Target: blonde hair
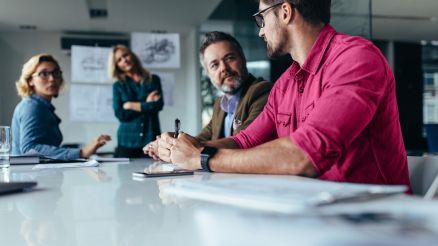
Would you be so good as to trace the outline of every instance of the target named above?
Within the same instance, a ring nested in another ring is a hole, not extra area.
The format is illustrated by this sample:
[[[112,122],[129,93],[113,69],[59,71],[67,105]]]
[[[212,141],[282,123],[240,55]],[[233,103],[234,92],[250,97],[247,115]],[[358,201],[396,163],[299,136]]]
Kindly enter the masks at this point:
[[[126,79],[126,74],[117,66],[117,62],[115,59],[115,53],[119,50],[125,50],[131,55],[133,63],[133,72],[141,77],[142,81],[145,80],[151,80],[152,76],[150,72],[146,69],[142,67],[140,60],[127,46],[123,45],[117,45],[112,47],[112,50],[109,56],[108,65],[108,74],[110,78],[111,79],[121,81],[125,81]]]
[[[27,97],[33,94],[34,90],[29,84],[30,81],[38,66],[43,62],[48,62],[53,63],[59,70],[60,68],[58,61],[51,55],[46,53],[41,53],[43,54],[38,54],[30,58],[23,66],[22,71],[20,77],[18,81],[16,81],[16,86],[18,94],[21,98]],[[64,85],[64,80],[61,76],[61,91]]]

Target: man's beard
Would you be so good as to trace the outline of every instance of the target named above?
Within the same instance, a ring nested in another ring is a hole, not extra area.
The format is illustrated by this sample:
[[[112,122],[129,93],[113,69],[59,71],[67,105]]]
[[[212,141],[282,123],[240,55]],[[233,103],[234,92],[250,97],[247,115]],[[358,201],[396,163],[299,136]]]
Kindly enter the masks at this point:
[[[268,57],[274,59],[282,56],[288,53],[286,52],[285,51],[284,53],[283,48],[286,47],[286,38],[282,32],[276,32],[278,33],[277,37],[278,35],[280,41],[277,43],[276,47],[274,47],[267,42],[267,53]]]
[[[243,82],[243,78],[239,76],[233,76],[233,84],[231,85],[223,84],[220,86],[216,86],[217,89],[226,94],[232,95],[236,93],[240,88]],[[217,84],[215,83],[214,83],[215,85]]]
[[[283,55],[281,51],[277,48],[271,48],[273,47],[268,44],[267,45],[267,56],[272,59],[278,58],[279,57]]]

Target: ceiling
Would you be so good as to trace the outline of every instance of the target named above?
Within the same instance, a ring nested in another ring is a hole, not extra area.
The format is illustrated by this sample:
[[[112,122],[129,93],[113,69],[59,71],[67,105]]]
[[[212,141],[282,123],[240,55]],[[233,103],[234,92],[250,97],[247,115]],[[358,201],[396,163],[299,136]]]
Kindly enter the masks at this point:
[[[159,1],[155,0],[0,0],[0,30],[19,30],[19,25],[36,25],[38,30],[49,31],[87,31],[110,32],[155,31],[164,31],[171,32],[186,33],[194,27],[199,25],[208,18],[209,14],[215,9],[220,0],[163,0]],[[108,18],[104,19],[90,19],[88,10],[88,6],[97,7],[102,6],[107,9],[108,14]]]
[[[0,30],[19,30],[19,25],[36,25],[38,30],[49,31],[88,31],[109,32],[160,31],[186,33],[206,20],[221,0],[85,0],[0,0]],[[430,40],[438,40],[438,0],[374,0],[372,4],[373,20],[373,38],[378,39],[389,39],[409,41]],[[104,5],[108,11],[108,19],[90,19],[88,12],[88,5]]]
[[[372,2],[373,24],[373,37],[377,39],[402,40],[409,41],[432,40],[438,40],[438,0],[373,0]]]

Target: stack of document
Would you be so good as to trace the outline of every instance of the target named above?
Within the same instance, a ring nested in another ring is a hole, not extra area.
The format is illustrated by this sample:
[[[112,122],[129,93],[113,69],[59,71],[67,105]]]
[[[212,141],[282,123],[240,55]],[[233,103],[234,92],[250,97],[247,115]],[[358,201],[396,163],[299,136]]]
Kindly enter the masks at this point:
[[[48,169],[57,168],[75,168],[92,167],[96,167],[100,165],[100,163],[95,160],[88,160],[90,161],[80,162],[68,162],[49,164],[40,164],[36,165],[31,169],[43,169],[50,168]]]
[[[163,191],[169,194],[207,201],[220,203],[242,207],[261,210],[284,213],[295,213],[325,205],[341,202],[348,202],[385,196],[402,193],[407,191],[407,186],[396,186],[371,185],[331,182],[299,177],[284,178],[284,176],[266,178],[266,176],[252,176],[248,178],[240,178],[216,180],[174,180],[173,184]]]
[[[88,159],[93,160],[95,160],[99,162],[124,162],[122,163],[130,162],[130,159],[128,158],[123,158],[117,157],[119,158],[109,157],[102,157],[97,155],[93,155]]]
[[[20,164],[35,164],[40,162],[40,155],[36,154],[31,154],[33,155],[10,155],[10,163],[11,165]]]
[[[84,163],[91,160],[94,160],[98,162],[112,162],[125,163],[129,163],[130,159],[128,158],[115,158],[101,157],[96,155],[92,155],[89,159],[79,158],[81,159],[67,160],[63,160],[55,159],[51,157],[42,155],[36,152],[31,152],[26,154],[18,155],[10,155],[10,161],[11,165],[21,165],[34,164],[38,164],[42,163],[47,164],[73,163],[77,162],[80,163]]]

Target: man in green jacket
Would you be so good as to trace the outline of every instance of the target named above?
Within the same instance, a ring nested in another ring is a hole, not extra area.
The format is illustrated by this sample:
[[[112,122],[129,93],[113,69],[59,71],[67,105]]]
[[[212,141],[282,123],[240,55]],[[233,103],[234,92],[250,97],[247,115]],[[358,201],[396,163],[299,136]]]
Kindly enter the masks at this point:
[[[215,101],[212,119],[202,130],[196,138],[201,142],[232,136],[244,129],[261,113],[266,103],[270,91],[272,87],[272,83],[256,78],[248,72],[246,65],[246,58],[240,45],[235,38],[228,34],[215,31],[206,33],[201,43],[200,54],[200,60],[214,86],[225,94]],[[158,159],[156,146],[158,142],[154,141],[144,147],[144,152],[155,159]]]

